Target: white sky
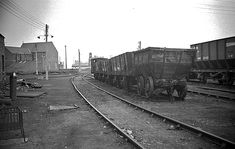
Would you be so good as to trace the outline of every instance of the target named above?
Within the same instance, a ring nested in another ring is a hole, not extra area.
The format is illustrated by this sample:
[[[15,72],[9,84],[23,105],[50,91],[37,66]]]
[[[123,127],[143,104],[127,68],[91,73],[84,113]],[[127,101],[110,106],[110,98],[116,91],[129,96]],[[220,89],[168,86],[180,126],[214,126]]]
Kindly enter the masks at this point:
[[[235,1],[231,0],[11,0],[19,5],[36,18],[42,22],[49,25],[49,33],[55,37],[48,41],[53,41],[58,51],[62,61],[64,61],[64,45],[67,45],[68,67],[71,67],[72,63],[78,56],[78,48],[81,52],[81,60],[86,63],[90,51],[94,55],[108,57],[117,55],[129,51],[137,50],[138,41],[142,41],[142,49],[149,46],[168,47],[189,48],[190,44],[232,36],[235,36]],[[44,32],[32,26],[11,14],[0,6],[0,33],[5,36],[6,45],[17,46],[21,46],[22,42],[42,42],[44,39],[37,39],[38,34],[43,36]]]

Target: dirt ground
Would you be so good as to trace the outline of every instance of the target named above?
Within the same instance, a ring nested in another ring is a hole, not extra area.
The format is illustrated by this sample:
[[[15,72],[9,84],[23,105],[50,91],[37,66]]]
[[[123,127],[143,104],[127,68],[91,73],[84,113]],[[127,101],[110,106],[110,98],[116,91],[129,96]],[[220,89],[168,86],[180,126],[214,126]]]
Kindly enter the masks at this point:
[[[24,143],[22,138],[19,138],[19,136],[15,136],[14,138],[6,140],[0,140],[0,148],[3,149],[27,148],[32,149],[32,148],[37,149],[54,149],[66,149],[73,148],[80,149],[109,148],[133,148],[133,146],[128,143],[118,134],[110,127],[105,125],[104,121],[98,118],[96,114],[90,110],[90,109],[81,98],[75,92],[69,80],[70,76],[68,77],[63,76],[59,77],[55,77],[48,80],[33,80],[43,85],[42,89],[36,89],[38,90],[47,92],[46,94],[39,97],[33,98],[17,98],[17,101],[12,104],[19,106],[21,110],[25,111],[23,114],[24,124],[24,128],[27,139],[28,137],[28,142]],[[75,103],[80,108],[60,111],[50,111],[49,108],[50,105],[74,105]]]

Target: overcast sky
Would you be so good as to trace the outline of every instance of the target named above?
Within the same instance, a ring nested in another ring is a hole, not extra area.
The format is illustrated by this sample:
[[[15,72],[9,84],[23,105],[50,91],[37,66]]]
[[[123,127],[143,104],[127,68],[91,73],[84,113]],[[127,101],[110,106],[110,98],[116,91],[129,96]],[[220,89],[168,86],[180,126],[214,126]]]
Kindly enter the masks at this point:
[[[9,46],[21,46],[22,42],[43,42],[43,39],[38,39],[37,36],[45,34],[43,28],[45,24],[49,24],[49,33],[55,37],[48,40],[52,41],[58,50],[61,61],[64,61],[64,45],[67,45],[68,59],[68,67],[71,67],[73,61],[78,59],[78,48],[81,52],[81,59],[83,62],[88,61],[88,55],[91,51],[93,55],[106,57],[115,56],[124,52],[136,50],[138,45],[138,41],[142,41],[142,48],[150,46],[184,48],[189,48],[190,44],[228,37],[235,36],[235,0],[1,0],[0,7],[0,33],[5,36],[5,44]]]

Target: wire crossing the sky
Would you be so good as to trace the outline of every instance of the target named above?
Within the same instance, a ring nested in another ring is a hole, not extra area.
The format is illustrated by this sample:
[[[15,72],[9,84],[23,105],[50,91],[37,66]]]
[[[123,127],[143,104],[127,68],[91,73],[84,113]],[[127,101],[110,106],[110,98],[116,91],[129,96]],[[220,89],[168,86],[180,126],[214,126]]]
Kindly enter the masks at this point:
[[[45,25],[46,24],[42,22],[36,18],[32,16],[29,12],[25,10],[17,4],[11,1],[7,0],[1,0],[0,2],[0,6],[10,13],[23,21],[40,30],[44,30]]]

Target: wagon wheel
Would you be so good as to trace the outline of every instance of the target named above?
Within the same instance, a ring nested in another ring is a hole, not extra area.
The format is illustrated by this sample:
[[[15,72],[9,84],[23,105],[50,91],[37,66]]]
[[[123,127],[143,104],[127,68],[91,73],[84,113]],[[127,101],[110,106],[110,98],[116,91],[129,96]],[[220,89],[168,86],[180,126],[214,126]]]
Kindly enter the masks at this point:
[[[187,93],[187,88],[185,87],[181,87],[183,88],[176,89],[178,95],[180,99],[184,101]]]
[[[137,88],[137,92],[140,96],[141,95],[143,94],[144,86],[144,79],[141,75],[138,79]]]
[[[152,77],[148,77],[146,80],[145,85],[145,97],[148,98],[152,96],[154,88],[154,83]]]

